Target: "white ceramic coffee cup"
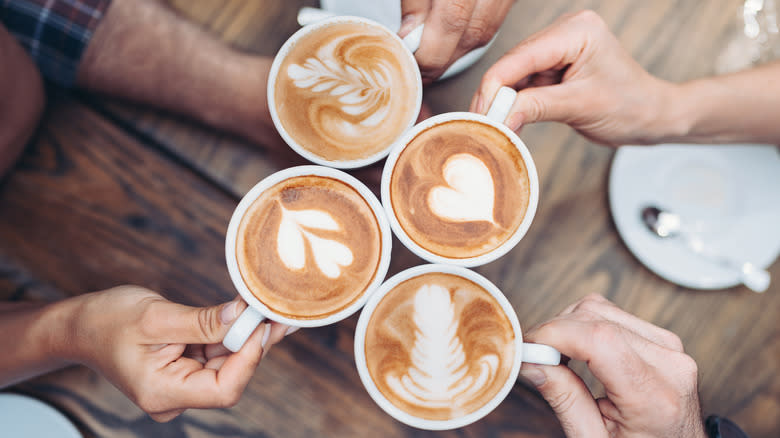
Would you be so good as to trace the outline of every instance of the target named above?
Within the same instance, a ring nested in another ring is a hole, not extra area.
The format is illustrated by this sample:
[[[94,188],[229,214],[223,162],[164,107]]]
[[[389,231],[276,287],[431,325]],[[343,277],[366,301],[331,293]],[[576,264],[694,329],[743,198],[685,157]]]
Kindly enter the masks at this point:
[[[508,87],[502,87],[495,97],[486,116],[469,112],[455,112],[445,113],[426,119],[406,132],[390,152],[384,167],[381,183],[381,198],[394,232],[403,245],[420,257],[431,263],[440,263],[468,267],[479,266],[495,260],[507,253],[524,237],[534,219],[539,199],[539,183],[537,171],[529,150],[520,138],[504,124],[517,94],[515,90]],[[529,199],[524,218],[513,234],[499,246],[487,253],[475,257],[461,258],[445,257],[434,253],[422,247],[411,238],[402,227],[393,209],[390,194],[390,183],[394,168],[400,155],[410,142],[420,133],[439,124],[457,120],[474,121],[489,125],[499,130],[513,143],[522,157],[527,171],[529,183]]]
[[[368,157],[352,160],[328,160],[308,150],[294,139],[287,131],[282,124],[276,109],[276,102],[275,87],[282,63],[301,38],[323,28],[339,23],[358,23],[372,26],[386,33],[389,37],[408,49],[405,53],[409,61],[409,65],[417,65],[413,54],[419,46],[423,28],[416,29],[402,40],[394,33],[379,23],[362,17],[346,16],[331,16],[327,13],[312,9],[307,16],[302,9],[302,17],[299,21],[306,24],[286,41],[275,57],[270,70],[267,88],[268,105],[272,120],[279,134],[290,147],[301,156],[312,162],[320,165],[338,168],[354,168],[366,166],[381,160],[387,155],[398,139],[390,142],[378,152]],[[413,126],[420,111],[422,103],[422,83],[419,68],[413,68],[408,73],[415,76],[416,87],[415,108],[410,118],[407,129]]]
[[[371,296],[362,310],[356,329],[354,349],[356,364],[361,380],[371,397],[383,410],[396,419],[406,424],[420,429],[437,430],[445,430],[463,427],[482,418],[498,406],[507,396],[517,379],[522,362],[549,365],[559,365],[561,356],[555,348],[543,344],[523,343],[521,328],[516,314],[511,304],[497,287],[487,279],[474,271],[458,266],[435,264],[429,264],[410,268],[395,275],[382,284]],[[429,273],[445,273],[455,275],[470,280],[489,292],[500,305],[511,323],[515,336],[515,346],[516,356],[508,378],[498,393],[479,409],[467,415],[449,420],[433,420],[416,417],[392,404],[377,388],[368,369],[365,356],[365,345],[366,331],[373,312],[384,297],[403,281]]]
[[[234,285],[248,306],[232,325],[223,341],[223,345],[233,352],[238,351],[260,323],[267,319],[297,327],[316,327],[328,325],[342,320],[352,315],[362,307],[369,296],[384,280],[390,261],[392,240],[390,228],[383,209],[377,198],[365,185],[355,178],[339,170],[327,167],[310,165],[294,167],[282,170],[267,177],[255,185],[242,199],[234,211],[228,226],[225,246],[228,271]],[[252,293],[242,278],[238,265],[236,253],[237,235],[240,223],[247,210],[262,193],[281,182],[294,177],[310,175],[326,177],[342,181],[356,190],[369,205],[376,218],[381,236],[381,251],[379,263],[373,280],[364,291],[360,298],[347,307],[336,313],[320,319],[296,319],[281,315],[270,309]]]

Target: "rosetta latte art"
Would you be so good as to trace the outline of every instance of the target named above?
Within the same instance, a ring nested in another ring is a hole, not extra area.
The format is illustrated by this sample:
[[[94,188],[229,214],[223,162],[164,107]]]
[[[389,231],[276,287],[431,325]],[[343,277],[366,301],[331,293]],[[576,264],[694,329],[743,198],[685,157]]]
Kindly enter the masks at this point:
[[[411,367],[403,376],[387,375],[387,385],[399,398],[428,407],[437,408],[456,406],[474,399],[487,383],[494,379],[499,363],[499,357],[494,354],[487,354],[477,359],[472,365],[479,369],[475,372],[470,372],[462,344],[458,334],[458,322],[449,293],[444,287],[437,285],[425,285],[417,293],[414,300],[414,320],[417,330],[417,334],[411,354]]]
[[[391,66],[381,59],[371,66],[353,66],[337,61],[335,53],[343,39],[348,37],[344,37],[333,41],[319,50],[317,56],[308,58],[303,65],[291,64],[287,71],[294,84],[300,88],[309,89],[313,92],[326,94],[337,99],[339,110],[351,116],[357,116],[357,124],[367,127],[375,127],[386,119],[390,107],[388,94],[391,81]],[[355,130],[352,123],[343,119],[339,125],[345,133]]]
[[[420,275],[401,282],[385,295],[374,310],[366,329],[365,346],[366,365],[376,387],[388,401],[398,408],[416,417],[434,420],[446,420],[460,417],[475,412],[488,403],[503,389],[514,363],[515,337],[511,323],[501,306],[489,292],[477,284],[457,275],[435,272]]]
[[[316,156],[331,161],[346,161],[368,158],[387,150],[415,120],[420,91],[414,60],[405,46],[388,30],[365,24],[344,22],[327,25],[300,38],[284,57],[274,87],[274,105],[284,132],[292,138],[297,145]]]

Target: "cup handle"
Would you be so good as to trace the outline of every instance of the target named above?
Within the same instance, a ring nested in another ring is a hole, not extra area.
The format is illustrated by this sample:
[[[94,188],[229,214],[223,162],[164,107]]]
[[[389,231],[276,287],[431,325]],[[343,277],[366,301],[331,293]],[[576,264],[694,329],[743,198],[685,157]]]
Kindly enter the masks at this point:
[[[304,26],[320,21],[324,19],[331,18],[337,16],[337,15],[319,8],[307,7],[302,7],[299,11],[297,16],[297,20],[300,26]]]
[[[545,365],[560,365],[561,355],[557,349],[547,345],[531,343],[523,343],[522,348],[522,358],[523,362]]]
[[[222,343],[227,349],[233,352],[238,352],[260,323],[267,319],[266,317],[249,305],[239,316],[230,328]]]
[[[514,89],[503,85],[498,91],[486,115],[489,118],[500,123],[504,123],[515,100],[517,93]]]
[[[413,53],[417,51],[420,45],[423,32],[424,28],[424,24],[420,24],[420,25],[416,27],[408,34],[403,38],[403,42],[409,50]]]

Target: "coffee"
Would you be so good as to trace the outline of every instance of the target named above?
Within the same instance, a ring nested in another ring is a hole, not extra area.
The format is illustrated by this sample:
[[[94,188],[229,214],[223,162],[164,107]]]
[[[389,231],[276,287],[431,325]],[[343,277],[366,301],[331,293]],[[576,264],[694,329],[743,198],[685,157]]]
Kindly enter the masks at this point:
[[[417,245],[439,256],[456,259],[475,257],[491,252],[509,239],[522,223],[529,205],[530,189],[528,169],[520,152],[510,138],[493,126],[473,120],[450,120],[427,128],[411,139],[396,160],[390,179],[389,193],[393,211],[401,228]]]
[[[254,296],[276,314],[295,319],[318,319],[330,316],[346,308],[360,299],[376,277],[382,252],[382,237],[379,224],[372,208],[354,188],[340,180],[324,176],[304,175],[289,178],[275,184],[254,200],[241,219],[236,238],[236,261],[243,281]]]
[[[420,90],[416,65],[408,50],[395,35],[380,26],[361,22],[339,21],[318,28],[299,38],[284,56],[274,83],[274,107],[280,123],[286,133],[303,148],[320,158],[331,161],[357,160],[370,157],[386,150],[416,119]]]
[[[367,325],[365,336],[365,360],[371,379],[380,393],[397,408],[417,418],[444,421],[463,417],[476,411],[495,398],[506,384],[515,363],[515,334],[512,323],[497,300],[481,286],[463,277],[447,273],[429,272],[406,280],[398,284],[383,297],[374,310]]]

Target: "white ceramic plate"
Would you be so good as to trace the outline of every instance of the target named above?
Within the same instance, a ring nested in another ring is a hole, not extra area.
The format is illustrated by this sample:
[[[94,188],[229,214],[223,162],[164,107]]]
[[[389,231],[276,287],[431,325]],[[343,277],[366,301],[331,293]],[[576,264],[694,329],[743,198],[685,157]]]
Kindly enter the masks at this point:
[[[704,243],[706,252],[731,255],[734,260],[751,262],[766,269],[780,254],[780,154],[776,146],[754,145],[658,145],[654,146],[624,146],[617,151],[612,164],[609,185],[609,202],[617,229],[630,251],[648,268],[665,279],[686,287],[698,289],[720,289],[739,285],[739,274],[734,270],[724,268],[693,253],[680,240],[656,238],[641,222],[640,211],[645,205],[653,205],[678,213]]]
[[[84,438],[75,426],[60,412],[48,405],[34,398],[10,393],[0,393],[0,425],[3,437],[14,438],[40,437],[55,438]]]

